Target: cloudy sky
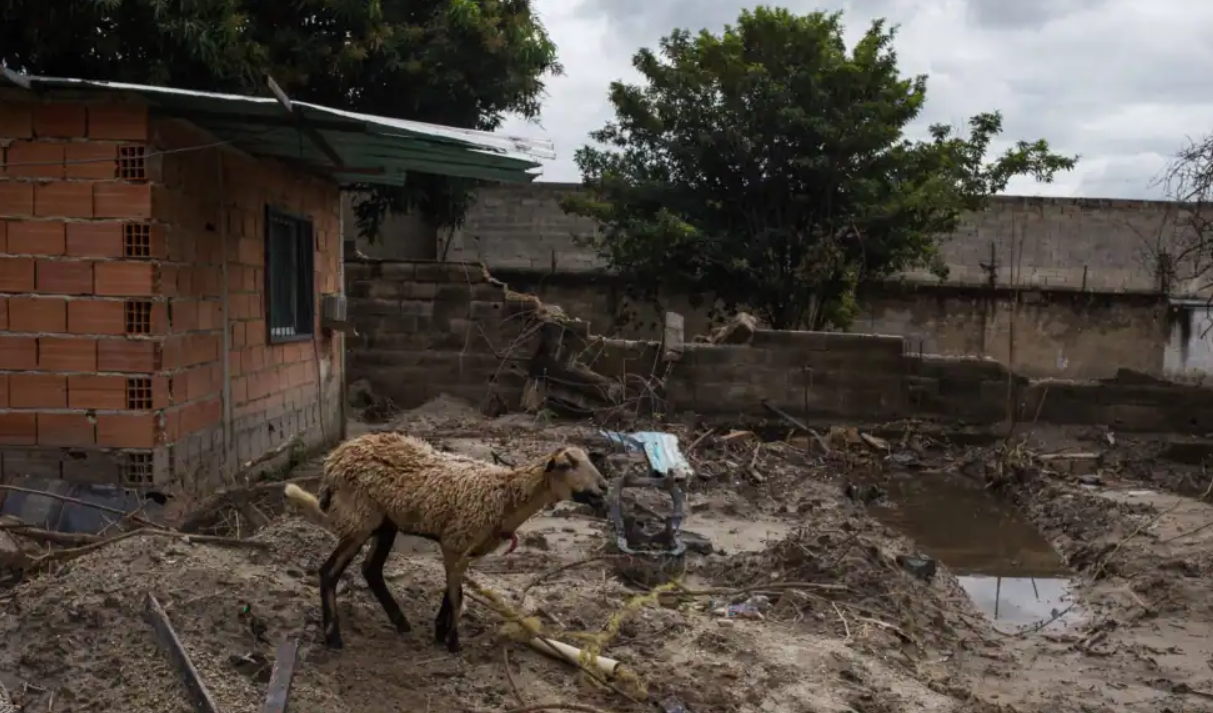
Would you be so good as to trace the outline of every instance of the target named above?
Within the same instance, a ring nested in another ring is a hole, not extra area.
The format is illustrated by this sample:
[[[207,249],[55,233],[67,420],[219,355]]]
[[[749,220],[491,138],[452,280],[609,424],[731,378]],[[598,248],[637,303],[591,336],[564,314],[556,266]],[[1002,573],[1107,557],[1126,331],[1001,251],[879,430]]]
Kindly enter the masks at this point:
[[[1027,180],[1012,184],[1010,194],[1127,198],[1159,196],[1153,180],[1184,141],[1213,131],[1213,4],[1180,0],[849,0],[783,0],[780,4],[796,11],[843,9],[852,40],[877,16],[902,26],[897,44],[903,73],[929,75],[927,106],[918,129],[937,122],[959,125],[976,112],[1002,110],[1008,139],[1047,137],[1056,150],[1083,156],[1078,169],[1049,186]],[[545,167],[543,181],[580,181],[572,153],[589,140],[587,134],[611,117],[606,91],[613,79],[636,80],[629,58],[639,46],[652,46],[673,27],[720,29],[750,3],[733,0],[534,0],[557,44],[568,76],[552,80],[541,127],[517,121],[505,128],[510,134],[550,137],[559,157]]]

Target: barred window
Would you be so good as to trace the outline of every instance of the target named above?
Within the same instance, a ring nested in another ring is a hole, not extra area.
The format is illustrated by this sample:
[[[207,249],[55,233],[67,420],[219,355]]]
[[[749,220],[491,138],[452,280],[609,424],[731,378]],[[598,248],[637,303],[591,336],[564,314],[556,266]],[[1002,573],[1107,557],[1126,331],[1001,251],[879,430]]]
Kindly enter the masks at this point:
[[[312,224],[309,219],[267,207],[265,240],[266,248],[265,288],[268,334],[269,344],[311,339],[314,333],[315,305],[314,249]]]

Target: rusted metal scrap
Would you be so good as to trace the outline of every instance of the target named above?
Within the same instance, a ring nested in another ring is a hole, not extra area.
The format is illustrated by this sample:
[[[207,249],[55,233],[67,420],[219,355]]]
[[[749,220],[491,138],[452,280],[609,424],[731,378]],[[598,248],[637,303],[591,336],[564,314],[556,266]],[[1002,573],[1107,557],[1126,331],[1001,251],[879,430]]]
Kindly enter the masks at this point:
[[[183,677],[185,684],[196,709],[202,713],[220,713],[220,709],[183,646],[164,609],[155,597],[149,593],[145,605],[145,616],[153,628],[160,646],[171,659]]]
[[[298,646],[298,641],[289,639],[284,641],[278,646],[264,705],[261,713],[287,713],[288,709],[290,689],[297,660]]]

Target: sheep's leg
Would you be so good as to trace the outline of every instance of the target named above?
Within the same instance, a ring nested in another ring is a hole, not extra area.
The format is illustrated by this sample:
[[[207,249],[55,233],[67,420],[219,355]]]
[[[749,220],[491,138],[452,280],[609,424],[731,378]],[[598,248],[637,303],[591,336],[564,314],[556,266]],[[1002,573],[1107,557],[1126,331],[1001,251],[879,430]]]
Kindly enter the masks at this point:
[[[341,576],[369,538],[369,533],[342,537],[332,554],[321,566],[319,570],[322,616],[325,643],[329,648],[340,649],[343,645],[337,613],[336,588]]]
[[[462,585],[464,574],[468,564],[468,559],[463,552],[455,552],[443,549],[447,585],[446,600],[448,607],[446,641],[448,652],[457,653],[461,650],[458,634],[458,626],[460,617],[463,612]]]
[[[444,592],[444,594],[441,606],[435,621],[435,639],[436,643],[444,643],[451,626],[451,601],[448,593]],[[460,585],[460,598],[462,602],[462,585]]]
[[[370,590],[384,609],[390,621],[399,633],[405,633],[411,631],[411,625],[386,585],[384,574],[385,563],[394,545],[398,529],[391,521],[385,518],[382,524],[374,531],[372,549],[364,561],[362,571]]]

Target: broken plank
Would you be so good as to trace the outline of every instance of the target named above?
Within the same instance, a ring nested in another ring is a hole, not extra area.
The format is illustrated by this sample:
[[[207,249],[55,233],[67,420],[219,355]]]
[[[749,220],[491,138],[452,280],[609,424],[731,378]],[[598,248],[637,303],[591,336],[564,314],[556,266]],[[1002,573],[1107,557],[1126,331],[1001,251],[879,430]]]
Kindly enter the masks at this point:
[[[289,700],[290,689],[297,659],[298,641],[289,639],[284,641],[278,646],[264,705],[261,713],[287,713]]]
[[[160,646],[171,659],[183,678],[196,709],[202,713],[222,713],[183,646],[164,609],[155,597],[148,593],[145,606],[145,615],[152,626]]]

